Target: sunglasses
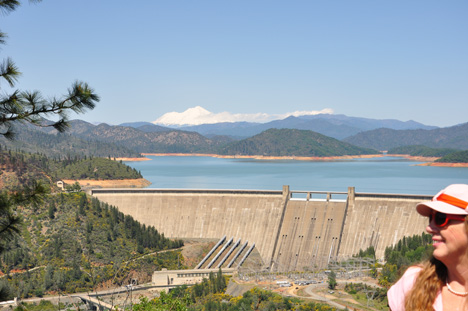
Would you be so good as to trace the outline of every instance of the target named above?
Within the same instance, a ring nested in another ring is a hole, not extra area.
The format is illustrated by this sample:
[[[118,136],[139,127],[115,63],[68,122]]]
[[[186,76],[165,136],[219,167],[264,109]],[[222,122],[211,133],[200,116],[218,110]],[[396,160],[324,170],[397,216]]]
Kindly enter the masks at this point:
[[[429,223],[431,223],[433,219],[434,220],[434,224],[438,227],[443,227],[447,225],[449,221],[450,220],[454,220],[465,221],[465,215],[459,215],[447,214],[439,212],[433,212],[429,217]]]

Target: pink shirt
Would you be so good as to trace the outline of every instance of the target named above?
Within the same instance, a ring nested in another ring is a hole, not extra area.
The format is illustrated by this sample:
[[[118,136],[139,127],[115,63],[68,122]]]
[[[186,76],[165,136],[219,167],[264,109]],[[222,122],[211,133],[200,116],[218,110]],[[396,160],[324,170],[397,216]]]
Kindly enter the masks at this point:
[[[406,294],[411,290],[418,275],[422,268],[413,266],[407,269],[403,276],[401,277],[399,281],[394,284],[389,290],[387,294],[389,306],[392,311],[405,311],[405,306],[404,308]],[[442,296],[440,290],[437,295],[433,305],[434,311],[443,311]]]

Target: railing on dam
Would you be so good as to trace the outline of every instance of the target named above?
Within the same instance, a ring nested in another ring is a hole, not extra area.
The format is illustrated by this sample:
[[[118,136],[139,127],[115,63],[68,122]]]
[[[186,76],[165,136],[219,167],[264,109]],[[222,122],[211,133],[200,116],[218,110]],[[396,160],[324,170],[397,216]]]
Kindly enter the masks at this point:
[[[290,200],[313,201],[346,201],[348,196],[348,192],[339,192],[319,191],[290,191],[289,196]]]
[[[220,189],[163,189],[141,188],[114,188],[110,189],[91,189],[91,195],[98,194],[123,194],[127,193],[136,194],[211,194],[226,194],[261,195],[281,195],[284,193],[282,191],[272,190],[242,190]]]
[[[351,192],[342,192],[319,191],[289,191],[289,200],[314,201],[346,201]],[[423,201],[430,200],[432,199],[432,196],[427,195],[407,194],[395,194],[373,193],[353,193],[354,197],[363,198],[367,198],[398,199],[402,199],[406,200],[411,199]],[[352,186],[351,191],[355,190]]]
[[[355,197],[364,198],[372,198],[393,199],[413,199],[423,201],[431,200],[433,196],[424,195],[404,194],[393,194],[373,193],[355,193]]]

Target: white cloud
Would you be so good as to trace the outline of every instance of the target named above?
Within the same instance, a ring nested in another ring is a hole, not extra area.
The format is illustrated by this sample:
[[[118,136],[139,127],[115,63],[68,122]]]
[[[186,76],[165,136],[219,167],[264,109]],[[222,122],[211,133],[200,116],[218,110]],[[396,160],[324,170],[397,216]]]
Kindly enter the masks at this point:
[[[154,124],[167,125],[190,125],[211,124],[225,122],[250,122],[265,123],[274,120],[283,119],[290,116],[315,115],[320,114],[333,114],[333,110],[328,108],[318,111],[297,111],[289,113],[272,115],[267,113],[245,114],[233,114],[229,112],[213,113],[197,105],[196,107],[190,108],[183,112],[170,112],[165,114],[153,122]]]

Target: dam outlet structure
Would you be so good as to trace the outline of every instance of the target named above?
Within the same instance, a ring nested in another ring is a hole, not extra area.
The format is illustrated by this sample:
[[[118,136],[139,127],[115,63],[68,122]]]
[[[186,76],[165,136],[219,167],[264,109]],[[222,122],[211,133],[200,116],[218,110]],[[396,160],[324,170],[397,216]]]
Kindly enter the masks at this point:
[[[416,204],[432,198],[425,195],[390,194],[368,193],[356,193],[354,187],[349,187],[346,192],[316,191],[291,191],[288,185],[280,191],[270,190],[212,190],[188,189],[92,189],[90,194],[100,200],[116,207],[123,213],[148,226],[153,226],[167,238],[190,239],[220,239],[226,236],[246,241],[255,246],[263,262],[263,266],[271,271],[300,271],[326,267],[332,261],[345,260],[372,246],[375,250],[377,260],[383,260],[386,247],[394,245],[405,236],[419,235],[423,233],[427,222],[425,218],[420,216],[415,209]]]

